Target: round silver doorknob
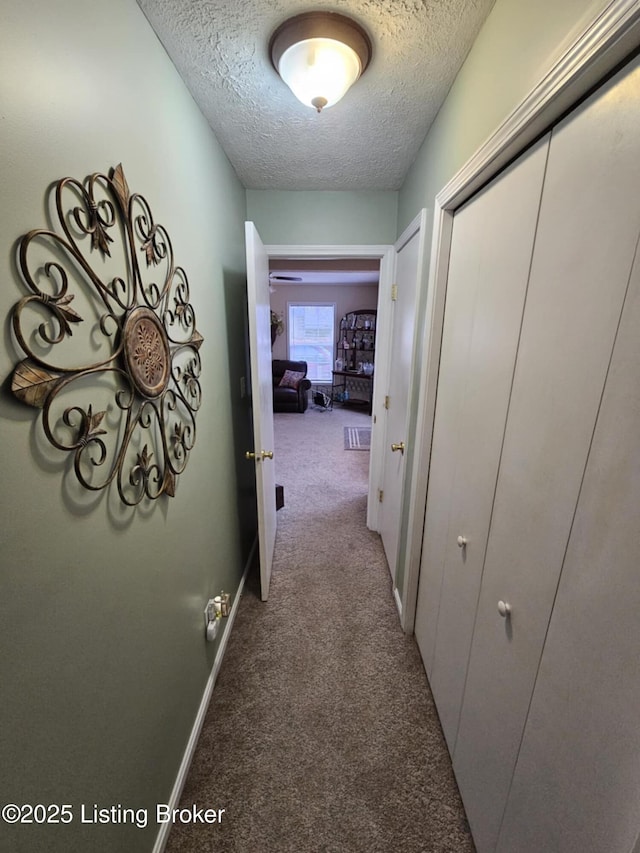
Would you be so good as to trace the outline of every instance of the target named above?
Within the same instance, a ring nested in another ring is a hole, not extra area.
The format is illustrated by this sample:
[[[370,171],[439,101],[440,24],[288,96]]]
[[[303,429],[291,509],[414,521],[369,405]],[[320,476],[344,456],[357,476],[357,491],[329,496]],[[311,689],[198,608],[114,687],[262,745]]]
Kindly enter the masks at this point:
[[[459,548],[462,548],[466,546],[467,542],[467,540],[465,536],[459,535],[457,538],[457,544]]]
[[[498,603],[498,611],[501,617],[506,618],[511,615],[511,607],[509,603],[501,600]]]

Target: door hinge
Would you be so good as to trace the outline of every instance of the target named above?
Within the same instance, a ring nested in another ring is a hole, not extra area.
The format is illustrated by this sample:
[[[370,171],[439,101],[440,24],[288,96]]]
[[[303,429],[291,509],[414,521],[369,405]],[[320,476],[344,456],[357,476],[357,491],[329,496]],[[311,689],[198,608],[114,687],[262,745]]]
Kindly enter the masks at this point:
[[[384,492],[382,489],[379,489],[378,492],[378,498],[380,503],[382,503],[383,502]]]
[[[393,284],[391,288],[391,300],[393,301],[397,301],[398,288],[398,284]]]
[[[384,399],[384,407],[387,411],[389,409],[390,403],[390,398],[387,394]]]

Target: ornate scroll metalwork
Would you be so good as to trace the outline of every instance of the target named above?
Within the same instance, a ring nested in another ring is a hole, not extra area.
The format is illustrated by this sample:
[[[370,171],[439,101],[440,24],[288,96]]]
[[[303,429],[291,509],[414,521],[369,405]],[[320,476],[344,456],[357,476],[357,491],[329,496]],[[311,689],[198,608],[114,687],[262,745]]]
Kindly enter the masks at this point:
[[[96,492],[115,482],[122,501],[131,507],[164,494],[174,497],[178,475],[185,469],[196,438],[195,415],[201,404],[201,364],[199,350],[204,338],[197,332],[185,269],[175,265],[172,246],[166,229],[155,221],[145,197],[130,192],[121,164],[108,174],[93,173],[84,182],[64,177],[52,188],[57,230],[33,229],[19,243],[18,266],[29,292],[12,309],[14,335],[26,356],[15,368],[12,378],[12,392],[24,403],[41,409],[45,436],[55,448],[71,453],[76,477],[83,487]]]

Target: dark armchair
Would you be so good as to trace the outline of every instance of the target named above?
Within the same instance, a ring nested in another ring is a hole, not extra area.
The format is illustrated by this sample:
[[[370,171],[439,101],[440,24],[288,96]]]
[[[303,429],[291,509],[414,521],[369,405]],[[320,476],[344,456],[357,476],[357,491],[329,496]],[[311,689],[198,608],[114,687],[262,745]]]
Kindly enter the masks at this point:
[[[306,379],[307,369],[307,362],[302,361],[279,360],[275,359],[272,362],[273,392],[273,406],[274,412],[304,412],[308,406],[308,392],[311,387],[311,381]],[[285,384],[281,384],[287,370],[292,374],[303,374],[292,378],[289,374],[284,380]]]

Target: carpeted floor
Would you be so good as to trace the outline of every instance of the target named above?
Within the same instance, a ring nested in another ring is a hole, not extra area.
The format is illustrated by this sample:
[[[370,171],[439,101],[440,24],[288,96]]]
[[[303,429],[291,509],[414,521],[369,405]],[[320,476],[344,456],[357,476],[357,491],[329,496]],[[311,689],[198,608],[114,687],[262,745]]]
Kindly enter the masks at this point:
[[[285,507],[279,511],[275,558],[269,602],[261,603],[256,574],[249,578],[180,805],[227,809],[220,825],[201,826],[175,825],[166,848],[169,853],[308,853],[466,853],[474,850],[422,664],[414,640],[403,635],[392,598],[390,576],[378,535],[368,530],[365,521],[369,453],[344,451],[343,426],[368,425],[366,414],[337,407],[331,412],[311,408],[304,414],[276,414],[276,479],[284,485]]]

